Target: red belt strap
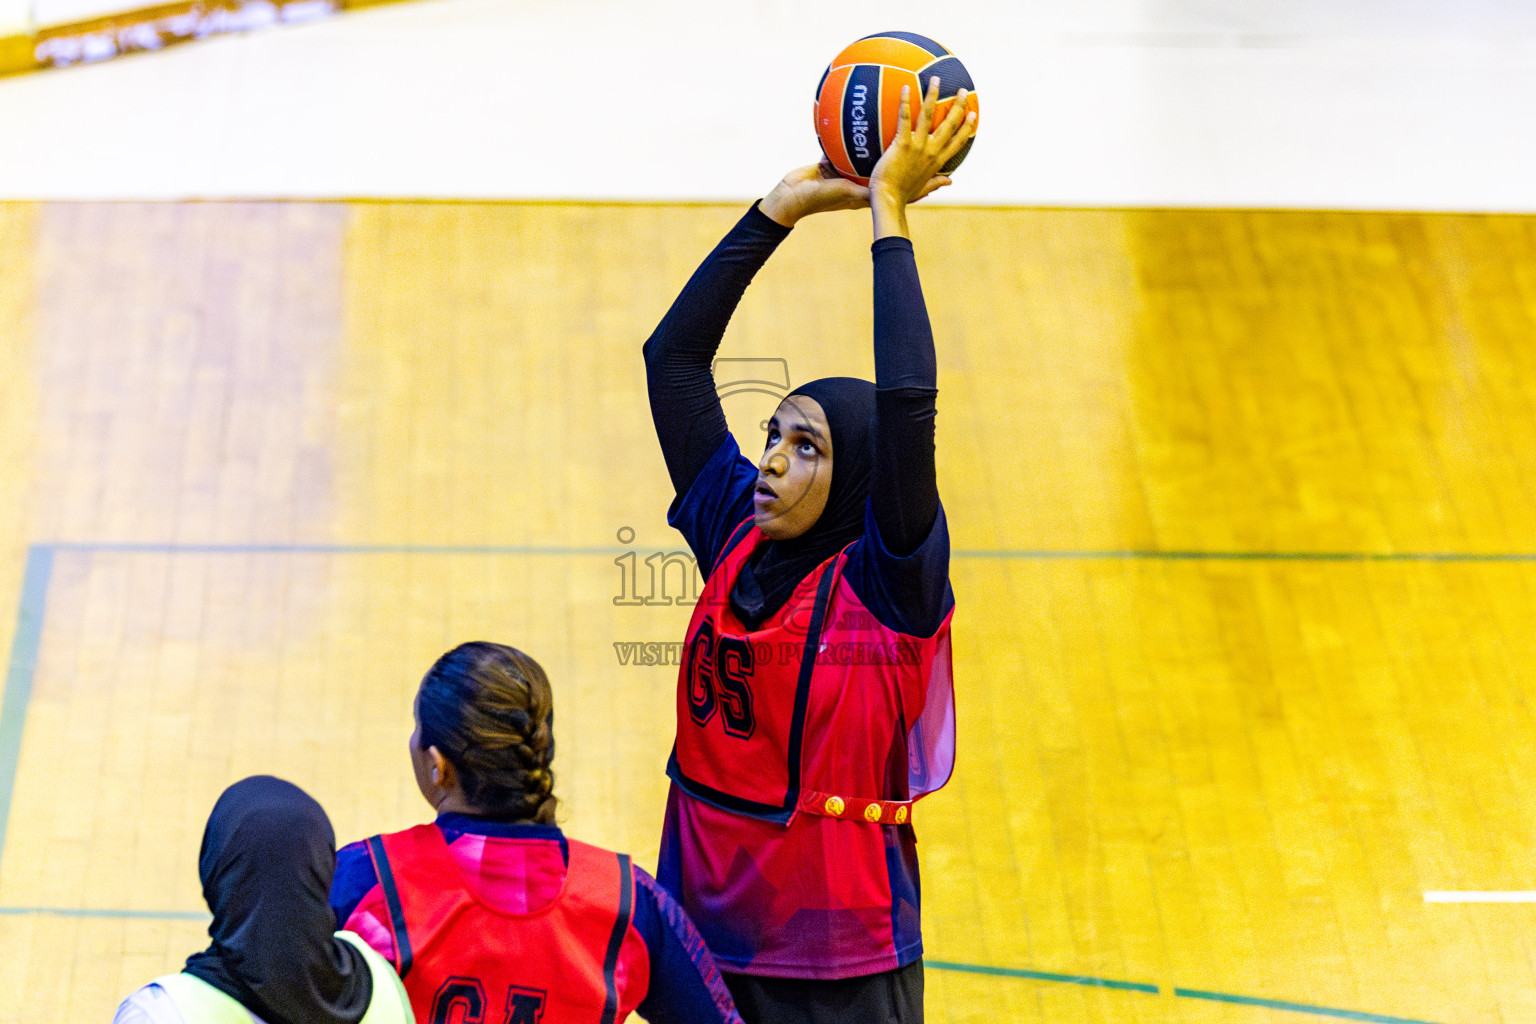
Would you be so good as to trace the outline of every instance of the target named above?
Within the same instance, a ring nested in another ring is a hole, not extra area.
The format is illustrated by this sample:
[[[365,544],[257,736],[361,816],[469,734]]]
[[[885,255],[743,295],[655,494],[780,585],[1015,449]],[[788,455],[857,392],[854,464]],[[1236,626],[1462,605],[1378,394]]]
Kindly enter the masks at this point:
[[[885,801],[843,796],[802,789],[799,794],[798,811],[829,817],[875,824],[905,824],[910,820],[911,810],[914,801]]]

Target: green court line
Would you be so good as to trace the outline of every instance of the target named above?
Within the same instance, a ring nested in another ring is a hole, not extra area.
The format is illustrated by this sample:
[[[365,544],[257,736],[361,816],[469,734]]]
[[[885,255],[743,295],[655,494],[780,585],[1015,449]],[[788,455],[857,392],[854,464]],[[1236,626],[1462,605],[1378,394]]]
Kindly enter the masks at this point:
[[[1432,1024],[1418,1019],[1332,1008],[1268,999],[1180,988],[1174,988],[1174,994],[1179,997],[1266,1008],[1327,1017],[1378,1024]]]
[[[1088,976],[1063,974],[1022,969],[966,964],[925,959],[924,967],[940,970],[1061,983],[1156,994],[1161,992],[1157,985],[1106,979]]]
[[[1433,1024],[1423,1020],[1255,997],[1175,987],[1173,991],[1177,997],[1272,1009],[1374,1024]],[[925,967],[938,970],[971,973],[984,975],[1080,985],[1153,994],[1160,994],[1160,988],[1152,984],[1122,981],[1086,976],[930,960],[924,960]]]
[[[924,960],[926,969],[1076,985],[1156,995],[1162,991],[1157,985],[1078,975],[933,960]],[[1252,997],[1179,988],[1174,988],[1175,996],[1300,1013],[1375,1024],[1432,1024],[1421,1020]],[[0,907],[0,916],[46,915],[102,919],[136,919],[208,922],[212,917],[204,912],[102,908]]]

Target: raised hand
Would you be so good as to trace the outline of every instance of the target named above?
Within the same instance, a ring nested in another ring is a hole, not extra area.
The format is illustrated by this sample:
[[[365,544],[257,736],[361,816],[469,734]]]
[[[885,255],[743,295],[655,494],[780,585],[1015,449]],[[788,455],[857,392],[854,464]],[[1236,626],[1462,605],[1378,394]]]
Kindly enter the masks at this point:
[[[882,154],[871,174],[869,190],[876,238],[894,235],[910,238],[905,213],[906,206],[949,184],[952,179],[938,171],[958,154],[975,132],[976,115],[966,110],[966,90],[960,89],[944,119],[935,127],[934,112],[938,100],[939,78],[931,78],[915,127],[911,124],[910,87],[903,87],[895,137]]]
[[[792,226],[802,217],[825,211],[866,208],[870,203],[869,189],[840,176],[827,160],[819,163],[798,168],[789,172],[759,204],[759,209],[772,220],[786,227]]]

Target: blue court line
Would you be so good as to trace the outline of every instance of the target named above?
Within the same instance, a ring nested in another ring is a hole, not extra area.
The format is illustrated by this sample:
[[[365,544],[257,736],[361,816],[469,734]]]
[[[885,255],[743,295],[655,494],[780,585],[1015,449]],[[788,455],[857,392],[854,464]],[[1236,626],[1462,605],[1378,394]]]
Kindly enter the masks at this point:
[[[205,911],[198,912],[88,908],[32,907],[0,907],[0,916],[45,915],[85,918],[174,920],[196,921],[205,923],[211,921],[211,915]]]
[[[624,555],[635,549],[628,547],[414,545],[94,543],[60,542],[29,545],[0,714],[0,857],[3,853],[23,731],[32,689],[55,553],[182,554],[328,554],[485,555],[565,556]],[[1199,561],[1536,563],[1536,553],[1380,552],[1289,552],[1025,549],[1021,550],[955,550],[951,556],[958,559],[1037,560],[1138,560]],[[1431,1024],[1425,1021],[1260,998],[1175,988],[1175,996],[1381,1024]],[[1155,985],[1085,976],[927,960],[933,969],[1159,994]],[[200,912],[31,907],[0,907],[0,916],[44,914],[76,917],[208,921],[210,916]]]
[[[493,555],[579,556],[627,554],[632,548],[614,546],[552,546],[530,545],[476,546],[470,545],[428,545],[268,544],[101,543],[79,543],[69,542],[44,545],[56,552],[130,554],[322,554]]]
[[[997,976],[1063,983],[1155,994],[1159,994],[1159,987],[1152,984],[1112,980],[1088,976],[1063,974],[1021,969],[965,964],[924,959],[925,968]]]
[[[1429,551],[1380,552],[1360,551],[1232,551],[1124,549],[955,549],[951,553],[952,559],[981,560],[1065,561],[1077,560],[1100,561],[1124,560],[1185,561],[1400,563],[1536,563],[1536,552],[1475,552]],[[252,544],[121,542],[55,542],[38,546],[56,552],[138,554],[375,554],[434,555],[619,556],[640,551],[632,546],[346,544],[304,544],[270,543]]]
[[[5,848],[6,830],[18,764],[22,736],[33,685],[52,570],[53,552],[50,547],[33,545],[28,550],[0,714],[0,856]]]
[[[1179,997],[1266,1008],[1378,1024],[1432,1024],[1423,1020],[1316,1006],[1283,1001],[1179,988],[1174,988],[1174,994]]]

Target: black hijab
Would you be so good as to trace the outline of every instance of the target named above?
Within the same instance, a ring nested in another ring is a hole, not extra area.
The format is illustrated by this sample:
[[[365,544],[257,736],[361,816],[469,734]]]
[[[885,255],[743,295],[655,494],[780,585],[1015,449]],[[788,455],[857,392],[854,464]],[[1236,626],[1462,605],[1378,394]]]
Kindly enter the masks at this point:
[[[213,916],[210,948],[189,957],[184,971],[227,993],[269,1024],[357,1024],[366,1012],[372,995],[372,975],[359,950],[334,936],[336,922],[328,897],[336,861],[333,829],[322,807],[299,787],[271,776],[254,776],[231,785],[216,802],[205,829],[198,865],[204,897]]]
[[[872,474],[875,403],[875,386],[871,382],[851,377],[831,377],[815,380],[794,390],[786,400],[799,394],[815,400],[821,407],[828,422],[832,447],[832,476],[827,503],[820,517],[806,533],[787,541],[771,541],[760,549],[759,555],[743,566],[730,593],[731,609],[748,629],[756,629],[778,611],[803,579],[842,548],[863,535],[865,508]]]

